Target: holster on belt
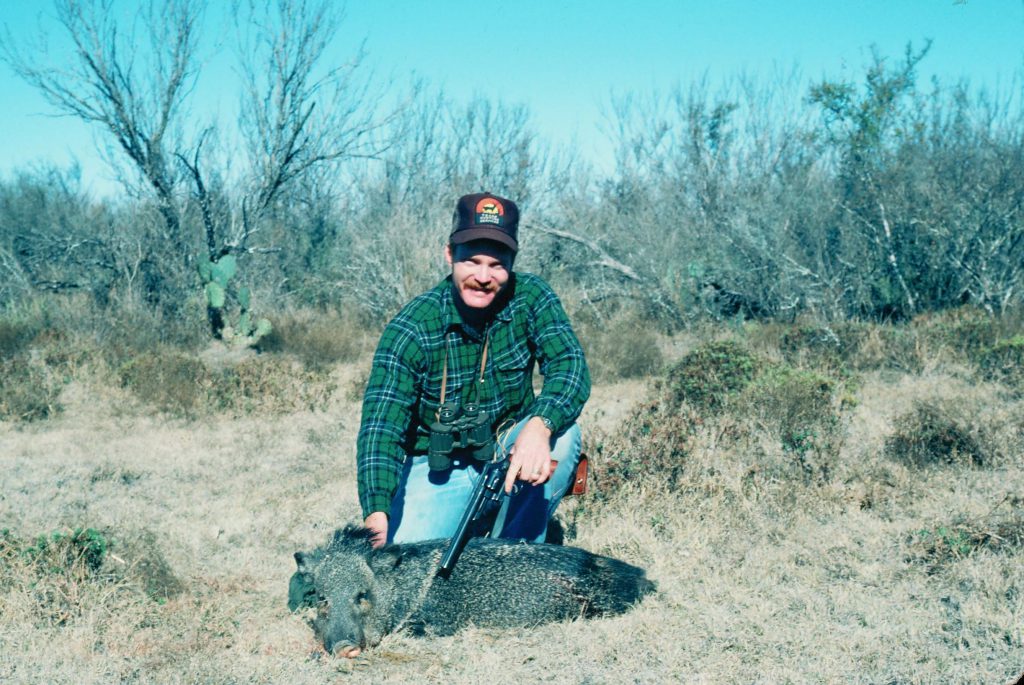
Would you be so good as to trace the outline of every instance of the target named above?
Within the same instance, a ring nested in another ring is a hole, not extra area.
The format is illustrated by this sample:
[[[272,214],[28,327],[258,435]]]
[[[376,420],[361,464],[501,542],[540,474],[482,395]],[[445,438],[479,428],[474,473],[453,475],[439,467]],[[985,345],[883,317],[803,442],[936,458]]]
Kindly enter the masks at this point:
[[[581,454],[572,482],[564,496],[573,495],[580,495],[585,494],[587,487],[588,472],[589,470],[587,454]],[[554,471],[558,463],[556,460],[552,460],[551,470]]]

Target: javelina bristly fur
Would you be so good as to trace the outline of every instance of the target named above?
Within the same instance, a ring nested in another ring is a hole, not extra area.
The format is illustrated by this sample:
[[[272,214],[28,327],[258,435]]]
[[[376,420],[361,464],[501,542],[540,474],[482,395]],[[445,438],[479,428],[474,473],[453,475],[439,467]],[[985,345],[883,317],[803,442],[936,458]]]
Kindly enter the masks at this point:
[[[331,543],[312,552],[294,554],[299,568],[291,580],[288,608],[317,607],[313,628],[329,653],[344,654],[378,644],[385,635],[405,629],[447,636],[470,624],[482,627],[520,627],[567,619],[623,612],[655,587],[641,568],[577,548],[480,538],[470,540],[449,579],[436,577],[439,560],[449,541],[441,540],[389,545],[374,551],[370,545],[368,530],[350,526],[335,533]]]

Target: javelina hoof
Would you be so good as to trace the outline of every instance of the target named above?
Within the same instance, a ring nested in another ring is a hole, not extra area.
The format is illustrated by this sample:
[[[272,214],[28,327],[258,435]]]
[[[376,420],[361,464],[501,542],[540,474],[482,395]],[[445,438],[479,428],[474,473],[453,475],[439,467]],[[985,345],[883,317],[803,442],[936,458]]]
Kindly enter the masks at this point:
[[[478,538],[470,540],[451,576],[443,580],[435,575],[447,540],[436,540],[371,548],[369,530],[350,526],[336,532],[330,544],[308,553],[295,554],[298,570],[290,582],[289,605],[292,609],[315,605],[318,614],[311,624],[317,637],[331,654],[351,659],[379,643],[385,635],[405,629],[421,634],[450,635],[469,625],[495,628],[531,626],[553,621],[625,612],[655,587],[641,568],[578,548]],[[508,587],[517,587],[517,593],[510,593]]]

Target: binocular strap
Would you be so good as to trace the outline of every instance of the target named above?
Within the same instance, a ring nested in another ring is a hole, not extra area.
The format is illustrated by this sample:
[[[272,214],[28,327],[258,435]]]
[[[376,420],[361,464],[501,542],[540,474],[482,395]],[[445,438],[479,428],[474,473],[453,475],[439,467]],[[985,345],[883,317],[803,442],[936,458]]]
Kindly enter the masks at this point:
[[[445,346],[445,351],[443,363],[441,387],[440,392],[440,403],[436,413],[439,420],[440,414],[440,406],[445,403],[446,395],[448,358],[449,345],[446,337]],[[483,384],[489,344],[489,329],[485,334],[485,339],[483,344],[481,353],[480,372],[478,382]]]

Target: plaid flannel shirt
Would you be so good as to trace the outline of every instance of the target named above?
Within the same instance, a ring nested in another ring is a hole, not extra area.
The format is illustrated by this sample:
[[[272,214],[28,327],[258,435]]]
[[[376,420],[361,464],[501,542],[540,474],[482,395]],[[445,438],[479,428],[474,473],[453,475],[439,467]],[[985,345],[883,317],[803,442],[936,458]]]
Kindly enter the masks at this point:
[[[478,384],[483,338],[464,324],[454,304],[450,277],[406,305],[384,330],[375,353],[363,402],[361,425],[357,441],[358,490],[364,517],[375,511],[389,512],[407,455],[426,454],[429,442],[429,424],[434,420],[439,404],[446,343],[448,348],[446,399],[461,402],[474,398],[493,420],[493,431],[508,419],[520,420],[530,416],[543,417],[556,434],[576,421],[590,393],[590,379],[582,348],[555,293],[541,278],[528,273],[514,273],[507,287],[513,287],[512,297],[488,325],[489,345],[483,387],[470,389]],[[544,381],[539,396],[534,395],[532,378],[535,361]]]

